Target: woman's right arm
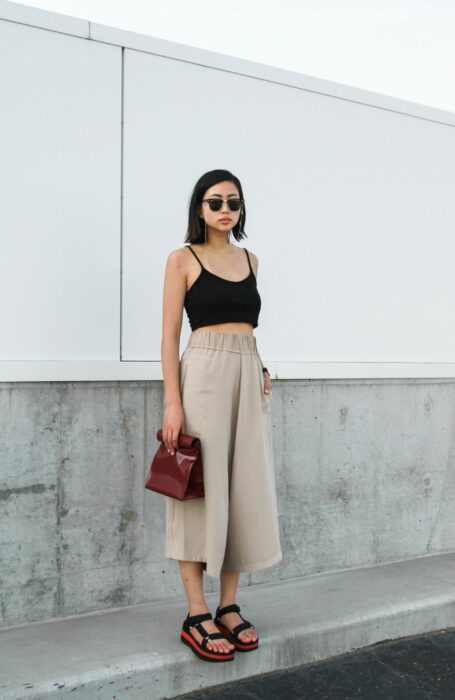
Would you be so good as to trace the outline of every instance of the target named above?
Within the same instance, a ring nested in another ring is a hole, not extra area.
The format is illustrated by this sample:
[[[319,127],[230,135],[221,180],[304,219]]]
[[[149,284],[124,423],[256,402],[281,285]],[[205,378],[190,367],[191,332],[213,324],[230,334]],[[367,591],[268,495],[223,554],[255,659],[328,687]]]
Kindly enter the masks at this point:
[[[180,391],[180,370],[179,355],[180,337],[186,287],[185,254],[183,250],[174,250],[169,255],[166,263],[163,294],[163,318],[162,327],[161,358],[165,396],[165,412],[163,422],[163,441],[169,452],[173,455],[178,445],[178,437],[184,423],[184,416]]]

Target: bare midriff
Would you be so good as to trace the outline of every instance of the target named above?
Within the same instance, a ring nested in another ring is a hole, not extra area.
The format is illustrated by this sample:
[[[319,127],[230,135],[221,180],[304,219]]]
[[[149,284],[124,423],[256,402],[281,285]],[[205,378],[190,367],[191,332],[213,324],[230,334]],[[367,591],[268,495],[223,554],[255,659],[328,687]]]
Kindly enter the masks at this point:
[[[253,335],[253,328],[252,324],[248,323],[240,322],[231,322],[227,323],[216,324],[205,326],[199,327],[192,332],[205,331],[214,331],[230,333],[243,333]]]

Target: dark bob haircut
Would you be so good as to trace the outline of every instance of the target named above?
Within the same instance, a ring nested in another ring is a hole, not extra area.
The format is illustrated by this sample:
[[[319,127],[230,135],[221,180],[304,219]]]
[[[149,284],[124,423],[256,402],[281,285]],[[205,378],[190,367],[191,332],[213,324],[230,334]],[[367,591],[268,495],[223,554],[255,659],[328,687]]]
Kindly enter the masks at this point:
[[[240,198],[244,200],[242,187],[239,179],[229,171],[221,169],[216,169],[205,173],[199,179],[195,185],[189,203],[189,217],[187,234],[184,243],[205,243],[205,220],[199,216],[199,212],[202,201],[207,190],[217,183],[224,181],[231,181],[238,189]],[[242,202],[241,215],[236,225],[231,229],[234,238],[238,241],[247,236],[244,230],[246,215],[246,211],[244,202]]]

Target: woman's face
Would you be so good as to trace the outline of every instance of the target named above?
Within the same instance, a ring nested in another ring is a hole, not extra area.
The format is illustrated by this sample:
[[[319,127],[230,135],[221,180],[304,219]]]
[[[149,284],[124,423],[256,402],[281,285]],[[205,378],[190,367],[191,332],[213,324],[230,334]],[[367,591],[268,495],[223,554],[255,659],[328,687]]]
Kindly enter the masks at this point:
[[[239,220],[241,215],[242,207],[237,211],[231,211],[227,204],[226,200],[240,198],[239,191],[233,182],[229,181],[223,181],[211,187],[205,193],[203,199],[217,199],[224,200],[219,211],[212,211],[208,202],[201,202],[200,215],[205,221],[208,227],[221,232],[227,232],[235,226]]]

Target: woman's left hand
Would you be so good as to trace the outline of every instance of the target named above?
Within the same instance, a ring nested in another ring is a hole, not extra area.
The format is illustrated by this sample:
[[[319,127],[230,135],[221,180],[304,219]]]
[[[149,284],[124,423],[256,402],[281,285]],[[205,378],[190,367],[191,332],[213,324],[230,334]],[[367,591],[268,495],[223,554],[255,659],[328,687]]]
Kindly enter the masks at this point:
[[[271,394],[272,386],[270,375],[268,372],[263,372],[264,382],[264,393],[269,395]]]

